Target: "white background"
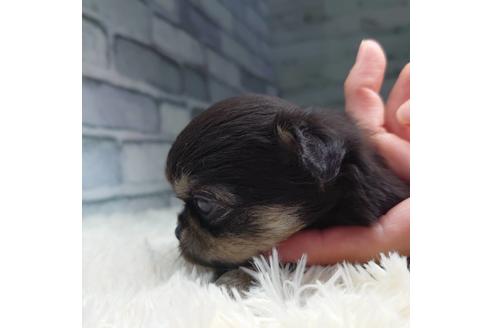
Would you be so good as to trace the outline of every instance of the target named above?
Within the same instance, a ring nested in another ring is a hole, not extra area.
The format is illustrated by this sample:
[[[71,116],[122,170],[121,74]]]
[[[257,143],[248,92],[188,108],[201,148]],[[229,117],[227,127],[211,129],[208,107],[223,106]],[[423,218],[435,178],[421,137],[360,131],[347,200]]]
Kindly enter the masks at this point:
[[[2,4],[0,10],[0,182],[0,298],[1,306],[0,327],[76,327],[81,325],[81,16],[81,3],[68,1]],[[482,326],[490,322],[492,227],[491,201],[492,165],[492,108],[491,103],[492,91],[491,6],[488,1],[414,1],[411,6],[412,135],[412,248],[411,253],[412,327]]]

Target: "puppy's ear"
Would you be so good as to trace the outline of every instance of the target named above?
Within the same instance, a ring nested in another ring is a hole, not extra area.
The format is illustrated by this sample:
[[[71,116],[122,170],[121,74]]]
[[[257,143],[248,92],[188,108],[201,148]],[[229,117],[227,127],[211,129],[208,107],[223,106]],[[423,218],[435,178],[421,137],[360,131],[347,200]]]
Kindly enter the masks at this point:
[[[325,127],[318,121],[314,115],[308,113],[290,112],[287,111],[277,114],[274,123],[274,133],[280,146],[284,149],[290,159],[295,160],[308,172],[310,173],[320,186],[322,190],[326,184],[336,178],[339,172],[346,152],[346,148],[342,138],[335,131],[331,131]]]

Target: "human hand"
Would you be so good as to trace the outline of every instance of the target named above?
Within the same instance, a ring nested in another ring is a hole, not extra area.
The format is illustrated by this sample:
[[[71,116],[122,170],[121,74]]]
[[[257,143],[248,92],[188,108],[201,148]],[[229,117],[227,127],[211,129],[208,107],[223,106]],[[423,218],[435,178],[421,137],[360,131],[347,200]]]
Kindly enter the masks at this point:
[[[356,120],[358,124],[367,130],[378,153],[385,158],[391,169],[403,180],[409,181],[410,173],[409,163],[410,155],[410,68],[408,63],[402,70],[390,93],[386,107],[379,93],[384,79],[386,60],[383,50],[376,41],[366,40],[361,43],[356,61],[345,82],[346,111]],[[305,253],[308,257],[308,264],[330,264],[342,261],[362,262],[377,258],[381,252],[397,251],[403,255],[410,255],[410,199],[408,198],[397,205],[370,227],[338,227],[321,230],[307,230],[299,232],[277,246],[282,261],[295,261]]]

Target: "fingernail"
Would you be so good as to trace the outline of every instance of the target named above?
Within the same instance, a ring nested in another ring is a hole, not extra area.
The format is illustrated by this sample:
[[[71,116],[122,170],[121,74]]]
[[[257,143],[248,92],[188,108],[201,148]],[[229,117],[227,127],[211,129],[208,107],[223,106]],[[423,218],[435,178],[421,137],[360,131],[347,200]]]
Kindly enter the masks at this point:
[[[356,62],[359,62],[363,55],[364,49],[365,49],[364,44],[368,41],[367,39],[363,39],[360,44],[358,50],[356,58]]]
[[[410,117],[409,102],[407,102],[399,107],[396,113],[396,117],[399,123],[403,125],[410,125]]]
[[[356,58],[356,62],[358,62],[363,59],[363,58],[368,52],[367,50],[372,46],[372,48],[376,48],[379,47],[384,52],[381,47],[381,46],[378,42],[373,39],[363,39],[360,44],[359,47],[358,53]],[[374,53],[373,51],[369,51],[369,54],[370,52]]]

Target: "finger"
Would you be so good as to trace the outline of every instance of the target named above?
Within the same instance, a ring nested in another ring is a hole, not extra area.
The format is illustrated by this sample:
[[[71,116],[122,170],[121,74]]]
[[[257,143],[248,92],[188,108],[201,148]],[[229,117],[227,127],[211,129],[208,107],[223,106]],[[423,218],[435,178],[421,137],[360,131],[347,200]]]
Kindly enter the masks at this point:
[[[360,45],[356,61],[345,82],[344,87],[347,112],[361,125],[372,131],[377,131],[384,124],[384,106],[379,94],[380,89],[383,82],[386,65],[386,60],[384,52],[380,45],[376,42],[372,40],[363,40]]]
[[[296,262],[304,253],[308,256],[307,260],[308,264],[331,264],[346,260],[349,261],[362,261],[372,258],[373,254],[378,254],[377,250],[380,246],[382,238],[377,236],[380,229],[364,227],[338,227],[324,230],[309,230],[303,231],[293,236],[278,246],[278,250],[281,260],[287,262]]]
[[[402,70],[389,95],[386,107],[385,120],[385,125],[387,130],[407,140],[409,135],[409,127],[399,124],[396,114],[397,110],[407,101],[410,99],[410,64],[407,64]]]
[[[410,197],[397,205],[381,218],[379,222],[383,230],[382,234],[386,240],[386,251],[397,251],[402,255],[410,255]]]
[[[404,104],[400,106],[396,112],[396,116],[398,121],[401,125],[408,126],[410,126],[410,100],[409,100],[404,103]]]
[[[278,246],[279,255],[284,262],[295,262],[304,254],[308,255],[307,264],[331,264],[343,261],[358,262],[365,262],[373,259],[377,259],[380,253],[386,253],[390,251],[396,251],[403,255],[409,255],[409,235],[410,231],[409,198],[399,204],[382,217],[380,222],[370,227],[339,227],[322,230],[308,230],[300,232]]]
[[[390,168],[397,176],[406,181],[410,181],[410,143],[390,133],[380,133],[372,136],[373,144],[375,145],[377,153],[383,157]]]

